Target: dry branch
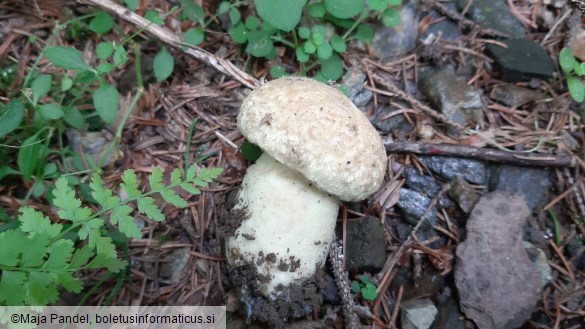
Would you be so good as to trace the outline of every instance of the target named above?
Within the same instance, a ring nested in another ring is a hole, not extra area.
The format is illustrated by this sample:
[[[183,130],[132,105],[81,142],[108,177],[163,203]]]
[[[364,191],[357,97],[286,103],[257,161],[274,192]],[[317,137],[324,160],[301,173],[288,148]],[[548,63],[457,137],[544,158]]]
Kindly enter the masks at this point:
[[[385,145],[387,152],[412,153],[423,155],[432,155],[460,157],[469,158],[494,162],[528,166],[553,167],[574,167],[576,163],[575,159],[568,155],[557,155],[559,156],[531,153],[509,152],[493,149],[450,144],[432,144],[418,143],[386,142]]]
[[[155,25],[143,17],[109,0],[77,0],[81,3],[96,6],[108,11],[124,20],[149,33],[157,39],[178,50],[186,54],[211,66],[220,72],[234,79],[249,88],[254,89],[257,80],[237,67],[233,64],[225,59],[219,58],[208,52],[198,47],[184,43],[179,37],[166,29]]]

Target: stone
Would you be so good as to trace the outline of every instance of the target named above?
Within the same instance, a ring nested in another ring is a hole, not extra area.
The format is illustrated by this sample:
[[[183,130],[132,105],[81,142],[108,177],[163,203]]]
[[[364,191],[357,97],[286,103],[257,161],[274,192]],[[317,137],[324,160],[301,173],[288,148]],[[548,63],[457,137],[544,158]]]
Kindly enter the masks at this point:
[[[428,197],[423,194],[410,189],[401,188],[399,192],[399,199],[397,203],[398,208],[401,209],[404,215],[407,222],[413,225],[417,224],[419,220],[426,211],[431,201]],[[435,209],[431,209],[427,215],[427,223],[430,221],[432,225],[435,223],[437,214]],[[423,225],[422,229],[426,225]]]
[[[160,268],[160,276],[164,278],[168,278],[171,283],[176,283],[180,282],[184,278],[189,261],[190,257],[190,247],[182,247],[174,250],[170,255],[170,261],[161,263]]]
[[[517,194],[523,197],[531,213],[545,202],[548,191],[552,184],[549,170],[533,167],[528,167],[509,165],[501,165],[493,168],[491,172],[489,186],[489,191],[504,191]]]
[[[474,184],[483,185],[487,183],[487,167],[485,163],[479,160],[467,159],[444,156],[419,156],[419,160],[426,166],[434,172],[449,180],[455,179],[457,176],[461,176],[467,181]]]
[[[518,107],[547,97],[546,95],[539,91],[526,88],[510,84],[499,84],[494,86],[490,94],[490,98],[510,107]]]
[[[486,28],[492,29],[508,35],[513,38],[518,38],[525,37],[526,33],[524,28],[520,22],[510,11],[504,0],[474,0],[466,14],[468,18],[476,22]],[[467,7],[468,0],[457,0],[457,5],[460,10],[462,10]]]
[[[352,66],[344,75],[342,79],[342,85],[347,88],[347,95],[357,107],[362,107],[368,104],[368,103],[373,97],[373,93],[369,90],[364,88],[364,84],[366,79],[366,74],[360,68],[356,66]]]
[[[466,81],[458,77],[449,70],[440,70],[421,74],[419,78],[419,86],[421,92],[439,112],[443,113],[447,118],[463,126],[471,125],[481,121],[483,105],[481,99],[481,93],[473,87],[467,84]]]
[[[106,129],[98,132],[81,132],[75,129],[67,129],[66,133],[69,143],[69,147],[72,152],[78,152],[82,150],[85,157],[85,160],[90,168],[93,168],[99,164],[103,157],[107,156],[108,147],[113,139],[113,135]],[[107,158],[104,164],[106,166],[120,158],[120,151],[117,147]],[[80,157],[72,157],[73,164],[80,170],[86,169],[83,162]]]
[[[440,35],[441,40],[453,41],[459,38],[461,34],[457,23],[444,16],[440,13],[435,10],[431,10],[428,14],[434,19],[432,21],[441,20],[437,22],[430,25],[422,35],[420,38],[424,40],[428,35]],[[449,2],[444,4],[448,8],[455,11],[456,7],[454,3]]]
[[[431,177],[427,175],[421,174],[415,167],[409,166],[404,169],[403,174],[405,178],[405,182],[408,187],[413,190],[420,193],[424,194],[428,197],[432,198],[436,196],[441,189],[438,183]]]
[[[522,242],[522,230],[531,213],[522,196],[503,192],[490,192],[482,197],[473,210],[467,222],[467,238],[458,245],[456,253],[455,280],[460,299],[460,307],[467,317],[474,321],[479,329],[515,329],[525,323],[530,317],[540,296],[541,290],[541,277]]]
[[[376,217],[368,216],[361,219],[348,221],[346,229],[346,266],[347,270],[351,271],[375,273],[379,272],[383,267],[386,260],[386,244],[384,236],[384,226]],[[341,227],[338,227],[338,236],[341,236]]]
[[[479,193],[466,181],[459,175],[454,181],[452,186],[448,193],[451,198],[458,204],[460,208],[464,213],[469,214],[472,210],[475,205],[480,199]]]
[[[487,44],[484,51],[495,60],[494,67],[499,71],[500,79],[506,82],[517,82],[528,81],[533,78],[546,80],[551,78],[555,70],[555,66],[549,55],[543,47],[528,38],[514,39],[502,41],[507,47],[507,49],[495,44]]]
[[[383,133],[388,134],[392,133],[395,130],[399,130],[405,134],[409,134],[414,128],[412,124],[405,118],[403,114],[397,114],[393,115],[393,113],[401,109],[398,108],[391,105],[389,106],[385,106],[375,112],[375,113],[370,120],[376,129]]]
[[[437,309],[430,299],[416,299],[405,302],[400,306],[401,312],[401,319],[402,329],[429,329],[431,326],[437,314]]]
[[[371,48],[374,54],[383,62],[393,60],[415,48],[418,31],[417,31],[419,16],[414,4],[410,3],[403,5],[400,11],[400,24],[394,28],[383,26],[375,28],[375,33]]]
[[[436,320],[434,324],[434,329],[466,329],[466,325],[465,320],[461,319],[461,314],[458,306],[456,302],[450,295],[446,300],[440,301],[437,305],[438,311],[438,315]]]

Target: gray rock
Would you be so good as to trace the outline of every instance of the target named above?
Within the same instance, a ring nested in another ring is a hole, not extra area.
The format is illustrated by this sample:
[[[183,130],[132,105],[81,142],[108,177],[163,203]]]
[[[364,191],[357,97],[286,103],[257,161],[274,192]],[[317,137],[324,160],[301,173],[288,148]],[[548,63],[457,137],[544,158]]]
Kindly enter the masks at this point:
[[[403,172],[406,181],[406,185],[411,189],[415,191],[426,195],[431,198],[435,197],[441,189],[437,182],[431,177],[427,175],[422,174],[415,168],[411,166],[405,168]]]
[[[406,302],[401,305],[401,323],[403,329],[429,329],[431,326],[437,314],[437,309],[430,299],[414,299]]]
[[[468,18],[482,25],[483,27],[492,29],[511,36],[513,38],[518,38],[525,37],[526,33],[524,28],[520,22],[510,11],[504,0],[474,0],[466,14]],[[468,2],[467,0],[458,0],[457,5],[461,11],[467,6]]]
[[[442,40],[452,41],[458,39],[461,34],[457,23],[447,18],[448,19],[443,19],[436,23],[430,25],[420,38],[423,39],[431,34],[436,35],[440,35]],[[431,10],[429,14],[430,14],[433,20],[440,19],[445,16],[435,10]],[[454,3],[450,2],[445,4],[449,9],[456,10]]]
[[[415,48],[417,37],[417,31],[419,16],[414,5],[409,3],[403,6],[400,10],[400,24],[393,28],[382,26],[376,29],[371,48],[375,55],[383,62],[395,59]]]
[[[454,74],[447,70],[439,70],[441,71],[432,72],[428,74],[421,74],[419,84],[421,92],[430,102],[435,108],[451,120],[463,126],[481,121],[482,109],[481,93],[473,87],[467,84],[465,80],[459,78]]]
[[[345,74],[342,79],[342,84],[347,88],[348,96],[357,107],[362,107],[368,104],[368,102],[374,97],[371,91],[363,88],[363,86],[366,79],[366,75],[360,68],[356,66],[352,66]]]
[[[374,217],[368,216],[359,220],[351,220],[347,222],[346,268],[349,270],[355,270],[360,273],[366,272],[373,273],[379,272],[383,267],[386,260],[386,245],[384,235],[384,227],[380,221]]]
[[[472,210],[475,205],[480,199],[479,193],[466,181],[460,176],[458,176],[453,183],[452,187],[449,191],[449,196],[458,204],[460,208],[464,213],[469,214]]]
[[[436,173],[450,180],[454,179],[458,176],[462,177],[467,181],[474,184],[482,185],[486,184],[487,178],[487,168],[484,162],[477,160],[440,156],[420,156],[419,158],[423,164]]]
[[[376,129],[383,133],[388,134],[392,133],[394,130],[398,130],[406,134],[410,133],[414,128],[402,114],[392,115],[393,112],[400,110],[396,107],[392,106],[388,106],[377,110],[370,120]]]
[[[541,277],[522,243],[522,230],[530,213],[530,211],[521,196],[502,192],[492,192],[483,196],[473,210],[467,223],[467,239],[458,245],[456,253],[455,280],[460,299],[460,307],[467,317],[473,320],[480,329],[516,329],[528,320],[539,298],[541,290]]]
[[[515,82],[528,81],[533,78],[546,80],[552,77],[555,67],[549,55],[543,47],[528,38],[516,39],[501,41],[508,47],[506,48],[493,44],[486,45],[485,49],[486,53],[494,59],[496,68],[499,73],[502,80],[508,82]]]
[[[160,276],[164,278],[168,278],[169,281],[173,283],[177,283],[181,281],[184,277],[186,269],[190,256],[190,247],[183,247],[175,250],[170,254],[170,262],[165,262],[161,263],[160,268]]]
[[[492,170],[489,187],[489,191],[505,191],[521,195],[524,199],[531,213],[540,205],[545,202],[548,191],[552,184],[549,171],[545,169],[507,165],[502,165]]]
[[[547,96],[539,91],[518,86],[510,84],[500,84],[495,86],[494,86],[490,94],[490,98],[494,100],[498,101],[507,106],[516,107],[542,99]]]
[[[527,251],[532,261],[533,261],[537,271],[540,275],[540,285],[542,289],[551,281],[552,277],[552,270],[548,262],[548,258],[545,252],[541,249],[537,248],[529,242],[524,241],[524,247]]]
[[[455,300],[451,296],[445,300],[440,302],[437,304],[438,312],[438,316],[436,321],[434,325],[434,329],[466,329],[466,325],[465,320],[461,319],[461,314],[458,306]]]
[[[69,142],[69,147],[72,152],[76,152],[83,151],[87,165],[92,168],[99,164],[102,158],[106,156],[108,150],[108,146],[113,138],[113,136],[105,129],[99,132],[87,132],[81,133],[80,131],[73,129],[67,129],[66,132]],[[119,150],[117,147],[107,158],[104,164],[105,167],[110,163],[117,160],[119,157]],[[74,163],[79,170],[87,169],[89,168],[84,168],[83,163],[76,163],[77,158],[73,158]]]
[[[398,208],[402,210],[406,220],[412,225],[416,225],[428,207],[431,200],[423,194],[406,188],[401,188],[399,192],[399,199],[397,203]],[[426,223],[434,224],[436,220],[437,211],[433,208],[428,212]],[[422,225],[421,229],[424,229],[425,225]]]

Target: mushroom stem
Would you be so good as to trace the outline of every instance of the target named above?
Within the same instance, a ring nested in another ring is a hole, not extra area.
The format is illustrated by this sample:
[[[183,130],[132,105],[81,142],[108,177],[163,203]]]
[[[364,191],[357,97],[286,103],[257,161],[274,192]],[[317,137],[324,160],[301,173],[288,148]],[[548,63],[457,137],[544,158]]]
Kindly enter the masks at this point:
[[[264,153],[247,171],[234,209],[244,209],[248,216],[242,221],[241,225],[226,242],[226,251],[229,264],[233,268],[246,265],[256,268],[261,291],[266,297],[273,298],[277,296],[280,284],[284,289],[292,283],[301,284],[303,280],[311,277],[325,262],[330,244],[334,237],[334,231],[338,210],[338,199],[317,188],[299,173],[290,169]]]

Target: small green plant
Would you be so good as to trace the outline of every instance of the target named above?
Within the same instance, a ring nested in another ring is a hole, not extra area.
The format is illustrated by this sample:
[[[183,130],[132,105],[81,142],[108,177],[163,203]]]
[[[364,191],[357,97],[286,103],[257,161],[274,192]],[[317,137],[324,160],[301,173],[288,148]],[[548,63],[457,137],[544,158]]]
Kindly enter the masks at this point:
[[[362,298],[367,301],[374,301],[377,297],[377,290],[375,284],[371,283],[370,279],[368,275],[362,275],[359,277],[359,281],[352,281],[351,288],[353,293],[361,293]]]
[[[222,1],[217,10],[217,14],[206,21],[203,9],[189,0],[183,0],[181,4],[185,16],[199,25],[195,39],[188,30],[184,36],[185,42],[195,45],[204,40],[203,29],[219,15],[228,15],[231,26],[228,32],[233,41],[244,46],[247,53],[254,57],[273,59],[276,55],[275,43],[289,47],[300,65],[300,74],[304,75],[313,68],[319,68],[314,77],[320,81],[337,80],[343,75],[343,68],[339,54],[346,52],[348,42],[355,39],[364,42],[372,42],[375,31],[364,21],[369,18],[378,18],[386,25],[392,27],[399,24],[399,13],[393,8],[400,5],[401,0],[371,0],[367,2],[351,0],[253,0],[256,15],[252,14],[243,18],[239,8],[250,3],[245,1]],[[288,74],[283,66],[276,65],[270,68],[271,77],[276,78]]]
[[[206,187],[224,170],[220,168],[203,168],[197,173],[196,166],[190,166],[184,176],[178,168],[171,172],[169,185],[162,184],[163,172],[158,168],[154,168],[149,178],[150,191],[142,192],[138,187],[136,173],[130,169],[123,173],[120,188],[128,197],[124,200],[115,195],[113,190],[106,188],[99,175],[94,174],[90,185],[93,198],[97,204],[97,210],[84,206],[64,177],[57,179],[53,193],[53,205],[57,210],[59,222],[53,222],[42,213],[30,207],[20,207],[18,219],[20,226],[0,232],[0,245],[2,249],[0,256],[0,305],[18,306],[23,305],[45,305],[55,302],[59,295],[59,286],[70,292],[79,293],[82,289],[82,281],[74,275],[80,270],[105,268],[112,272],[117,272],[127,266],[127,262],[120,260],[113,242],[112,235],[106,227],[108,222],[127,238],[139,238],[143,235],[132,214],[134,209],[130,205],[135,203],[139,212],[154,221],[164,221],[164,216],[159,207],[155,205],[152,195],[158,193],[167,202],[177,207],[186,207],[188,202],[178,195],[173,189],[180,188],[193,195],[201,193],[198,187]]]
[[[559,64],[566,76],[567,84],[570,94],[575,101],[579,103],[585,101],[585,87],[582,80],[578,77],[585,75],[585,63],[581,63],[576,60],[569,48],[563,48],[559,54]]]

